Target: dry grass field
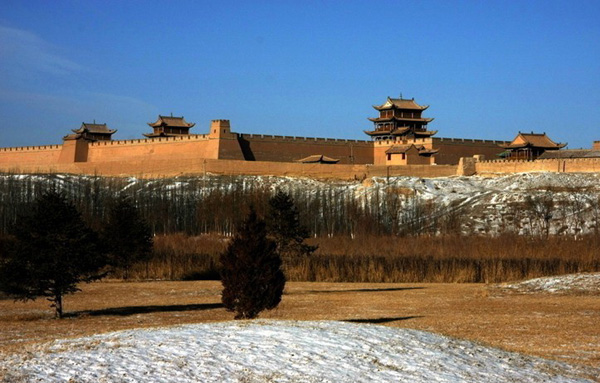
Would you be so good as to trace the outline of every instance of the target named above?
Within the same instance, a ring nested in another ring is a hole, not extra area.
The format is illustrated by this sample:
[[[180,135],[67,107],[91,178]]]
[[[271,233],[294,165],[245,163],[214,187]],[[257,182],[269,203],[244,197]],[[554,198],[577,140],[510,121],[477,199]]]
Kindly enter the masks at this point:
[[[292,282],[287,284],[283,301],[275,311],[262,313],[261,318],[296,320],[339,320],[420,329],[471,340],[508,350],[579,364],[599,367],[600,360],[600,297],[591,295],[517,294],[497,290],[482,284],[376,284]],[[139,327],[167,326],[190,323],[232,320],[233,315],[220,306],[220,283],[215,281],[171,282],[134,282],[106,281],[82,286],[84,290],[65,299],[65,307],[69,317],[62,320],[53,319],[51,310],[45,300],[23,303],[6,299],[0,300],[0,352],[22,352],[28,345],[58,339]]]

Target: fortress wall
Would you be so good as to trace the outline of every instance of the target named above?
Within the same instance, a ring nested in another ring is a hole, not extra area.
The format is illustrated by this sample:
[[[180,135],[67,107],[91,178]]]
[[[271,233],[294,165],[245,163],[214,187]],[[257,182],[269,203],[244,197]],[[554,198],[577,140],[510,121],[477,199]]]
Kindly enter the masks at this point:
[[[368,167],[367,177],[405,176],[428,178],[443,177],[453,176],[457,174],[457,165],[397,165],[393,166],[372,166]]]
[[[322,154],[340,160],[339,164],[373,164],[373,141],[367,141],[302,137],[277,136],[245,134],[240,134],[239,139],[244,151],[245,156],[247,160],[264,161],[277,161],[292,162],[311,155]]]
[[[9,171],[17,173],[59,173],[82,174],[109,176],[130,176],[142,178],[156,178],[210,174],[227,175],[262,175],[304,177],[319,179],[360,180],[370,177],[402,176],[431,177],[451,176],[456,174],[456,166],[441,166],[419,165],[395,166],[351,165],[306,164],[296,163],[204,159],[196,157],[183,159],[179,161],[159,160],[145,160],[140,158],[126,161],[109,161],[96,163],[47,164],[43,166],[23,165],[18,168],[4,169],[0,166],[0,170]]]
[[[376,144],[373,150],[374,152],[374,165],[385,165],[387,161],[387,159],[386,161],[387,156],[385,152],[388,150],[391,145],[389,146],[384,146]]]
[[[541,172],[600,172],[600,158],[575,158],[573,159],[548,159],[529,161],[513,161],[505,160],[476,162],[475,167],[476,173],[480,175],[503,173]]]
[[[17,164],[32,165],[41,164],[43,165],[58,162],[62,148],[62,145],[46,145],[42,146],[33,146],[9,148],[0,148],[0,167],[4,169],[17,166]]]
[[[100,141],[89,144],[87,160],[90,163],[100,163],[114,161],[122,161],[124,162],[142,160],[162,160],[169,159],[173,161],[180,158],[217,158],[218,152],[218,145],[216,140],[209,140],[208,135],[192,135],[180,137],[167,137],[147,139],[122,140],[114,141]]]
[[[241,144],[238,139],[236,135],[232,135],[232,137],[222,137],[218,142],[218,156],[214,157],[207,157],[210,158],[226,159],[237,160],[245,160],[245,156],[241,147]]]
[[[433,137],[433,145],[434,149],[439,149],[439,152],[435,156],[435,162],[438,164],[458,164],[461,157],[471,157],[474,155],[484,155],[485,158],[492,159],[497,158],[497,155],[505,150],[497,145],[507,143],[506,141],[483,140],[471,139],[441,138]]]

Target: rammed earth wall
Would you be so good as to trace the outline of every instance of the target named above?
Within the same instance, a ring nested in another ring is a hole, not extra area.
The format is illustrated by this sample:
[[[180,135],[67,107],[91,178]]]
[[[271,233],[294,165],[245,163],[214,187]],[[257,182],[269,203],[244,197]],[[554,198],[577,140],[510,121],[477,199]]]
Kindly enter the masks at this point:
[[[359,179],[376,176],[401,176],[434,177],[477,174],[484,175],[524,172],[600,172],[600,159],[553,159],[530,161],[479,161],[469,156],[473,154],[480,154],[493,159],[501,141],[464,140],[460,139],[427,139],[434,149],[441,150],[436,157],[437,165],[392,165],[376,160],[395,142],[380,142],[314,138],[238,134],[229,132],[228,122],[217,120],[210,134],[163,138],[111,141],[89,143],[82,140],[68,140],[60,145],[0,149],[0,172],[96,174],[110,176],[164,177],[210,173],[229,175],[264,175],[343,179]],[[341,163],[334,165],[297,163],[293,161],[316,154],[321,154],[338,159]],[[465,159],[460,167],[456,165],[461,154]]]
[[[436,156],[435,160],[437,164],[458,164],[460,157],[471,157],[475,155],[482,155],[489,159],[497,158],[498,154],[505,150],[498,145],[509,143],[505,141],[503,141],[468,139],[446,138],[441,138],[433,137],[433,147],[440,150]]]
[[[367,141],[303,137],[278,136],[246,134],[239,134],[239,141],[246,160],[255,161],[293,162],[309,156],[322,154],[332,158],[339,159],[339,164],[373,164],[373,141]]]
[[[91,174],[107,176],[132,176],[142,178],[154,178],[209,174],[228,175],[264,175],[302,177],[321,179],[359,180],[371,177],[401,176],[434,177],[452,176],[456,174],[456,166],[441,166],[419,165],[395,166],[309,164],[257,161],[223,160],[192,158],[183,158],[177,161],[161,160],[151,160],[109,161],[98,163],[82,163],[43,165],[27,165],[9,168],[0,167],[0,171],[8,171],[16,173],[52,173]]]
[[[13,148],[0,148],[0,167],[3,169],[25,165],[48,164],[58,163],[62,149],[62,145],[46,145],[44,146],[37,146]]]
[[[479,175],[491,175],[501,173],[541,172],[600,172],[600,158],[583,158],[579,159],[549,159],[530,161],[508,161],[504,160],[492,161],[481,161],[475,163],[475,172]]]

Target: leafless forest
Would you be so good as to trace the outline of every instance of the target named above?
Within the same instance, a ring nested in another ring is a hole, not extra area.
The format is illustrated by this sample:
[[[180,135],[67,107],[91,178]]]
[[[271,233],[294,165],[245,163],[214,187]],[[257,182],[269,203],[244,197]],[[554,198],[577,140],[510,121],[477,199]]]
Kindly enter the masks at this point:
[[[287,279],[300,281],[393,282],[496,282],[549,275],[600,270],[600,236],[596,223],[600,218],[600,205],[595,195],[571,193],[558,204],[553,197],[554,190],[547,189],[505,206],[506,213],[501,224],[476,232],[466,230],[474,218],[473,208],[467,200],[441,201],[423,198],[418,192],[404,188],[386,188],[372,184],[370,193],[361,193],[343,183],[319,183],[250,177],[211,176],[194,178],[153,180],[52,175],[23,176],[11,174],[0,176],[0,234],[5,237],[16,217],[27,213],[29,205],[45,190],[56,189],[72,199],[87,222],[98,228],[105,217],[111,200],[124,193],[132,199],[155,233],[154,257],[150,261],[136,265],[132,277],[142,279],[218,279],[218,256],[251,204],[260,215],[266,211],[269,197],[278,189],[290,194],[298,207],[302,224],[309,229],[312,243],[320,247],[311,257],[286,260]]]

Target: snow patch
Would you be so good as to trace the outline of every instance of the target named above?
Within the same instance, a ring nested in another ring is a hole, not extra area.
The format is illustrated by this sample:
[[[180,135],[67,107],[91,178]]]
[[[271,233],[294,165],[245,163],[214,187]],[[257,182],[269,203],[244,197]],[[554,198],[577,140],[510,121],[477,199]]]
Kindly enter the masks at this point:
[[[190,325],[167,328],[130,330],[69,340],[60,340],[37,348],[28,353],[5,356],[0,368],[0,376],[9,381],[82,382],[342,382],[590,382],[582,377],[600,374],[600,369],[578,370],[568,364],[512,353],[422,331],[328,321],[301,322],[291,321],[237,321],[220,323]]]
[[[600,294],[600,273],[579,273],[559,276],[545,277],[538,278],[516,283],[504,283],[497,286],[503,289],[525,293],[534,293],[538,292],[555,293],[567,293]]]

